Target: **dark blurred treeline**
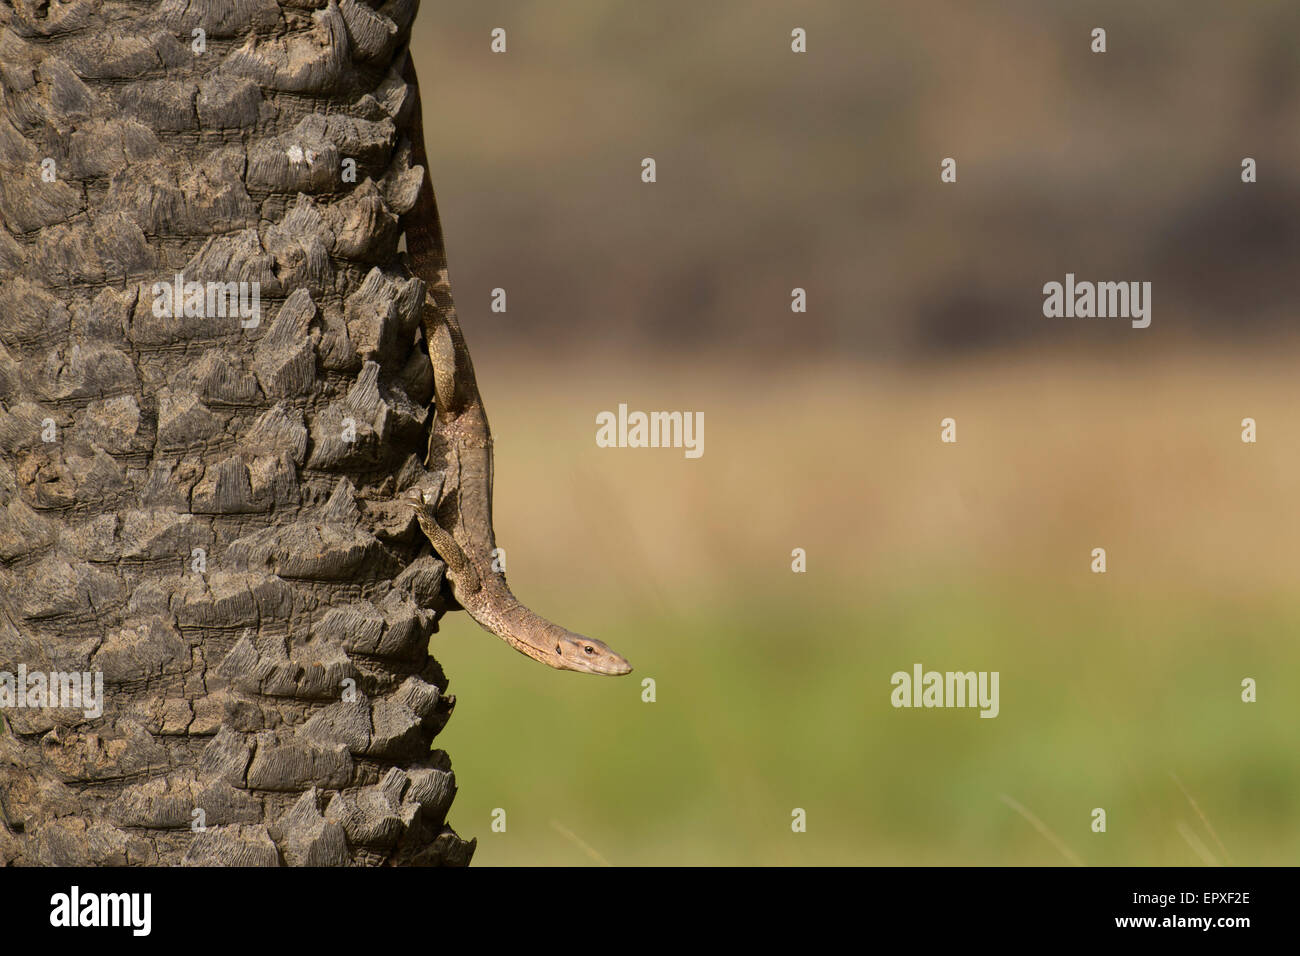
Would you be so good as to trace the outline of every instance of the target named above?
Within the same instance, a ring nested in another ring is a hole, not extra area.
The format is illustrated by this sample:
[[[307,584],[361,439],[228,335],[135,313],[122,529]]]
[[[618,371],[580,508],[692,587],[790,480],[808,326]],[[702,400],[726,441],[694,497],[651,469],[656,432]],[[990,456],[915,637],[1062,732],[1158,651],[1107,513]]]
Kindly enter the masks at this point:
[[[472,347],[603,349],[646,345],[737,350],[796,349],[905,356],[1009,344],[1079,341],[1268,340],[1293,328],[1300,233],[1300,3],[1259,0],[1141,2],[847,2],[843,0],[656,0],[652,3],[539,0],[426,3],[418,17],[414,45],[424,93],[427,134],[458,300]],[[1152,281],[1153,325],[1138,332],[1122,321],[1043,318],[1042,285],[1070,272],[1082,279]],[[807,288],[809,312],[796,316],[788,308],[793,287]],[[507,30],[507,54],[489,52],[490,30]],[[957,184],[939,182],[944,157],[957,159]],[[656,159],[658,182],[641,183],[641,159]],[[808,53],[791,53],[790,32],[807,30]],[[507,290],[508,312],[490,311],[491,289]],[[1091,53],[1093,27],[1107,30],[1107,53]],[[1258,162],[1258,183],[1240,180],[1245,156]]]

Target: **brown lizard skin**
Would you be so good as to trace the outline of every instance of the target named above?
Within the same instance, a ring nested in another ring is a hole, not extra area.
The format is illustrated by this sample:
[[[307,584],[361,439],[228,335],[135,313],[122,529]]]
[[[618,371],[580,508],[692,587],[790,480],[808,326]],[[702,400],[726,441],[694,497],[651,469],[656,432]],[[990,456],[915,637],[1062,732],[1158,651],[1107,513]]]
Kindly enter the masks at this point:
[[[445,564],[454,596],[476,622],[524,654],[557,669],[617,676],[631,672],[631,664],[603,643],[568,630],[537,615],[514,598],[503,573],[492,568],[496,545],[492,519],[493,457],[491,433],[451,294],[442,235],[425,149],[418,84],[408,56],[406,77],[416,88],[412,137],[412,164],[423,167],[423,182],[417,203],[403,221],[412,273],[426,283],[426,295],[422,323],[434,375],[435,411],[429,437],[426,469],[442,475],[441,489],[415,488],[408,493],[421,529]]]

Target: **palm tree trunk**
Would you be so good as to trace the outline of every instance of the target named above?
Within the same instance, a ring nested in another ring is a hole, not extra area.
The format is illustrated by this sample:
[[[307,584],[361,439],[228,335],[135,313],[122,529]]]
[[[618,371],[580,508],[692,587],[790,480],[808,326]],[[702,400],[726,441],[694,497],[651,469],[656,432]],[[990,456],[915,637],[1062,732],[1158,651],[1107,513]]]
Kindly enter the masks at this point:
[[[407,73],[407,42],[417,0],[168,0],[155,4],[108,0],[0,0],[0,675],[11,674],[10,691],[29,691],[32,673],[103,675],[102,715],[92,707],[20,706],[0,683],[0,864],[466,864],[473,850],[444,821],[456,787],[445,753],[429,749],[455,704],[426,645],[448,603],[441,562],[430,553],[399,493],[422,475],[433,383],[417,330],[425,293],[400,256],[401,217],[415,206],[423,172],[410,164],[415,92]]]

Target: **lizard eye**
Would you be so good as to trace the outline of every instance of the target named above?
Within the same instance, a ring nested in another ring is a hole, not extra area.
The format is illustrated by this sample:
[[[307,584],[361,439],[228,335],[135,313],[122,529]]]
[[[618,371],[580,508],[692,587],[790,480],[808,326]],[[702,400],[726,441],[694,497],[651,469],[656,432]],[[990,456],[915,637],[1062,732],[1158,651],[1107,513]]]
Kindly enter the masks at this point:
[[[562,655],[562,649],[561,645],[557,644],[555,648],[556,653]]]
[[[595,650],[593,646],[589,645],[584,647],[584,651],[588,654],[594,654]]]

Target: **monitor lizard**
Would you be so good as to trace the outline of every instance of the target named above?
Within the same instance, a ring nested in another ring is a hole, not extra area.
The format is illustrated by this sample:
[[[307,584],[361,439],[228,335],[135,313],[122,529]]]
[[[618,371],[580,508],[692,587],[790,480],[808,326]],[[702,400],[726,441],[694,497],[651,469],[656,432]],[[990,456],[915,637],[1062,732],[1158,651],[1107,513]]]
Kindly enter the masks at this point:
[[[425,148],[418,82],[408,53],[404,76],[414,89],[411,165],[423,167],[423,179],[416,204],[403,219],[411,272],[425,283],[426,292],[421,323],[433,371],[434,405],[425,465],[428,472],[442,476],[436,487],[427,481],[405,492],[421,530],[444,563],[454,597],[478,624],[524,654],[554,668],[606,675],[626,675],[632,669],[628,661],[603,643],[557,626],[521,604],[507,586],[504,573],[492,567],[496,546],[492,520],[493,456],[491,432],[452,299],[440,224]]]

